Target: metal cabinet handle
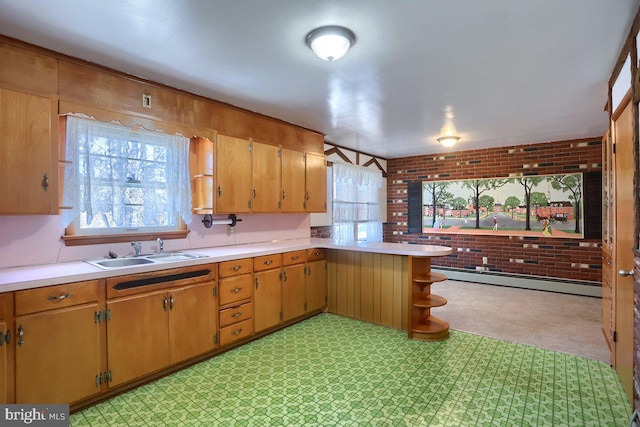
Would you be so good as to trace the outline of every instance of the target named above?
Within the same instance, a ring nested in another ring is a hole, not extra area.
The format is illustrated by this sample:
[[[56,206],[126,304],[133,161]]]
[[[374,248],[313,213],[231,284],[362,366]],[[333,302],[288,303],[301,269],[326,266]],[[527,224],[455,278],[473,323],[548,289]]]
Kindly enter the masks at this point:
[[[174,299],[172,295],[170,298],[170,310],[173,310],[174,306]]]
[[[267,260],[269,261],[265,261],[264,264],[267,265],[271,265],[273,262],[273,260]]]
[[[283,274],[284,280],[285,283],[287,280],[287,273],[285,270]]]
[[[625,271],[627,270],[621,269],[618,272],[619,275],[623,277],[632,276],[634,275],[633,270]]]
[[[49,180],[48,173],[45,172],[43,175],[42,186],[45,191],[47,191],[49,186]]]
[[[311,267],[309,266],[307,271],[309,276],[311,276]]]
[[[234,336],[239,334],[241,333],[243,329],[240,329],[236,330],[230,333]]]
[[[253,190],[253,198],[255,199],[257,194],[256,191],[255,187]]]
[[[168,300],[166,296],[163,299],[163,311],[165,311],[166,313],[168,306]]]
[[[322,253],[318,251],[317,251],[315,252],[314,253],[315,256],[320,256]]]
[[[235,266],[231,268],[234,271],[239,271],[242,267],[238,265],[239,266]]]
[[[283,189],[282,196],[283,201],[286,197],[286,193]]]
[[[309,200],[310,199],[310,195],[309,192],[306,192],[306,200]]]
[[[5,342],[8,344],[10,344],[11,340],[11,335],[10,330],[7,330],[5,336]]]
[[[218,197],[221,197],[221,193],[222,191],[220,186],[218,186],[217,189],[217,193]]]
[[[18,330],[18,338],[19,336],[18,343],[17,341],[18,346],[22,346],[24,343],[24,330],[22,326],[23,325],[20,325],[17,330]]]
[[[233,293],[237,293],[241,291],[242,289],[241,287],[237,287],[233,289],[229,292]]]
[[[238,313],[234,313],[234,314],[230,316],[233,318],[234,318],[238,317],[242,315],[242,312],[236,312]]]
[[[61,300],[70,298],[72,295],[71,293],[66,293],[66,294],[58,296],[49,296],[47,299],[52,302],[59,301]]]
[[[290,260],[294,261],[300,258],[298,257],[300,256],[294,256],[290,258],[292,259]]]

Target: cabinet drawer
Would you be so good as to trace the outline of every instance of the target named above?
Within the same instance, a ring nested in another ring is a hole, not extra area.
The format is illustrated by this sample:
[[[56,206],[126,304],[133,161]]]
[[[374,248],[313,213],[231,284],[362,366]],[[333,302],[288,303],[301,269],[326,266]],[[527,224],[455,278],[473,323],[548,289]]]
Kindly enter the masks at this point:
[[[287,252],[283,254],[283,263],[286,267],[286,265],[291,265],[295,264],[304,263],[306,259],[305,252],[305,250],[301,250],[297,251]]]
[[[16,316],[76,305],[90,302],[94,302],[98,300],[98,280],[90,281],[39,288],[15,292],[15,312]]]
[[[219,280],[219,304],[221,307],[236,302],[252,298],[253,292],[252,274],[246,274],[244,275],[231,277]]]
[[[307,261],[312,261],[325,259],[326,257],[326,251],[323,249],[319,249],[315,248],[317,249],[308,249],[306,254],[307,258]]]
[[[257,257],[254,258],[254,265],[253,267],[255,272],[277,268],[282,267],[282,254],[275,254],[271,255]]]
[[[253,303],[247,303],[236,307],[228,308],[230,309],[221,310],[219,314],[220,318],[220,326],[221,328],[235,323],[249,319],[253,317]]]
[[[247,258],[231,261],[227,261],[219,263],[219,276],[220,278],[239,275],[248,273],[252,272],[253,260],[252,258]]]
[[[10,293],[5,293],[4,294],[0,294],[0,321],[3,321],[8,315],[7,305],[9,302]]]
[[[248,319],[243,321],[220,329],[220,345],[223,346],[227,345],[233,342],[249,336],[253,334],[253,319]]]

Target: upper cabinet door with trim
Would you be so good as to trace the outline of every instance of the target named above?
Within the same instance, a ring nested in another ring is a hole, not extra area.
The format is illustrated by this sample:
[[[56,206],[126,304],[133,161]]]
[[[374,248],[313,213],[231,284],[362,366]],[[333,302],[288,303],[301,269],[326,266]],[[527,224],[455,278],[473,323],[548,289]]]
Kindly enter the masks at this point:
[[[317,154],[306,153],[306,202],[305,207],[307,212],[326,212],[327,207],[326,204],[327,199],[326,176],[327,171],[326,162],[326,156]]]
[[[305,152],[282,148],[281,160],[282,162],[282,212],[305,212]]]
[[[253,143],[248,140],[217,134],[214,180],[215,209],[217,213],[248,213],[252,211],[252,157]]]
[[[0,214],[57,214],[57,146],[55,142],[57,123],[53,118],[55,103],[51,99],[0,88],[0,156],[2,163],[0,170]]]
[[[280,190],[281,188],[281,153],[279,147],[256,142],[253,142],[253,197],[252,208],[253,212],[280,212],[281,208]]]

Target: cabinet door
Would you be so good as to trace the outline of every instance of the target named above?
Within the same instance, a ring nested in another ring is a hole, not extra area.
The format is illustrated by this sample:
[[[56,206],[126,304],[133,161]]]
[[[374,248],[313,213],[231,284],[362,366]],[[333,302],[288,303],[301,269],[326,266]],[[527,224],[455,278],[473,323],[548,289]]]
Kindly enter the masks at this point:
[[[110,319],[107,324],[108,362],[108,368],[111,372],[112,378],[109,385],[113,387],[161,369],[170,364],[168,330],[168,317],[167,312],[169,305],[168,295],[165,291],[160,293],[142,294],[107,302],[107,307],[110,312]]]
[[[5,343],[5,335],[7,331],[6,322],[0,322],[0,404],[7,403],[7,391],[9,383],[8,379],[7,358],[7,347],[12,343]],[[11,335],[11,340],[13,337]]]
[[[287,267],[283,269],[283,321],[287,321],[305,314],[306,295],[305,276],[305,264],[300,264]]]
[[[317,261],[309,262],[307,266],[306,288],[307,296],[307,311],[309,312],[322,309],[327,305],[327,278],[326,261],[324,260]]]
[[[326,181],[326,159],[324,155],[319,155],[310,153],[306,153],[306,212],[326,212],[326,202],[327,198]]]
[[[277,325],[281,322],[282,306],[282,283],[281,278],[282,274],[282,270],[278,268],[254,273],[255,278],[254,301],[255,313],[254,311],[255,327],[255,331],[258,332]]]
[[[53,159],[52,151],[56,150],[53,130],[52,101],[47,98],[16,92],[0,88],[0,157],[2,164],[0,171],[0,214],[44,214],[57,213],[57,159]]]
[[[216,299],[214,295],[215,283],[205,283],[172,290],[169,294],[170,315],[169,319],[170,355],[171,363],[176,363],[207,352],[213,349],[216,330],[216,318],[217,312]]]
[[[228,213],[251,212],[252,188],[252,143],[246,140],[218,134],[216,148],[215,171],[216,213]]]
[[[255,142],[253,144],[253,195],[252,212],[280,212],[281,167],[280,151],[279,147]]]
[[[12,338],[15,342],[16,403],[72,403],[100,392],[100,387],[96,385],[96,376],[100,374],[101,364],[100,337],[100,325],[94,321],[95,312],[98,311],[98,305],[94,303],[16,317],[16,333]]]
[[[282,175],[282,212],[305,212],[305,154],[303,152],[282,148],[281,151]]]

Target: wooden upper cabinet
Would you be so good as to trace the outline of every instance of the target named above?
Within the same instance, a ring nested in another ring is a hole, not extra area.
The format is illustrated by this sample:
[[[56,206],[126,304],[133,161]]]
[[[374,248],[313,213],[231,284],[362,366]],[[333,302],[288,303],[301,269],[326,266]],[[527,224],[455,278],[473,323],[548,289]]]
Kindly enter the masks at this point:
[[[281,206],[280,192],[281,188],[281,152],[279,147],[256,142],[253,142],[253,197],[252,208],[253,212],[280,212]]]
[[[54,57],[41,54],[37,52],[8,44],[0,41],[0,74],[0,86],[22,92],[38,94],[48,96],[54,95],[58,93],[58,60]]]
[[[49,98],[14,91],[0,88],[0,157],[2,164],[0,171],[0,214],[56,214],[58,201],[57,183],[58,179],[56,134],[57,130],[57,121],[53,120],[53,114],[56,110],[55,102]]]
[[[252,203],[252,156],[253,142],[244,139],[218,134],[217,137],[215,163],[215,182],[215,209],[217,213],[251,213]]]
[[[281,153],[282,175],[282,212],[305,212],[305,154],[304,152],[282,148]]]
[[[307,212],[326,212],[327,207],[326,204],[327,197],[326,178],[327,169],[326,164],[326,156],[317,154],[306,153],[306,203],[305,207]]]

